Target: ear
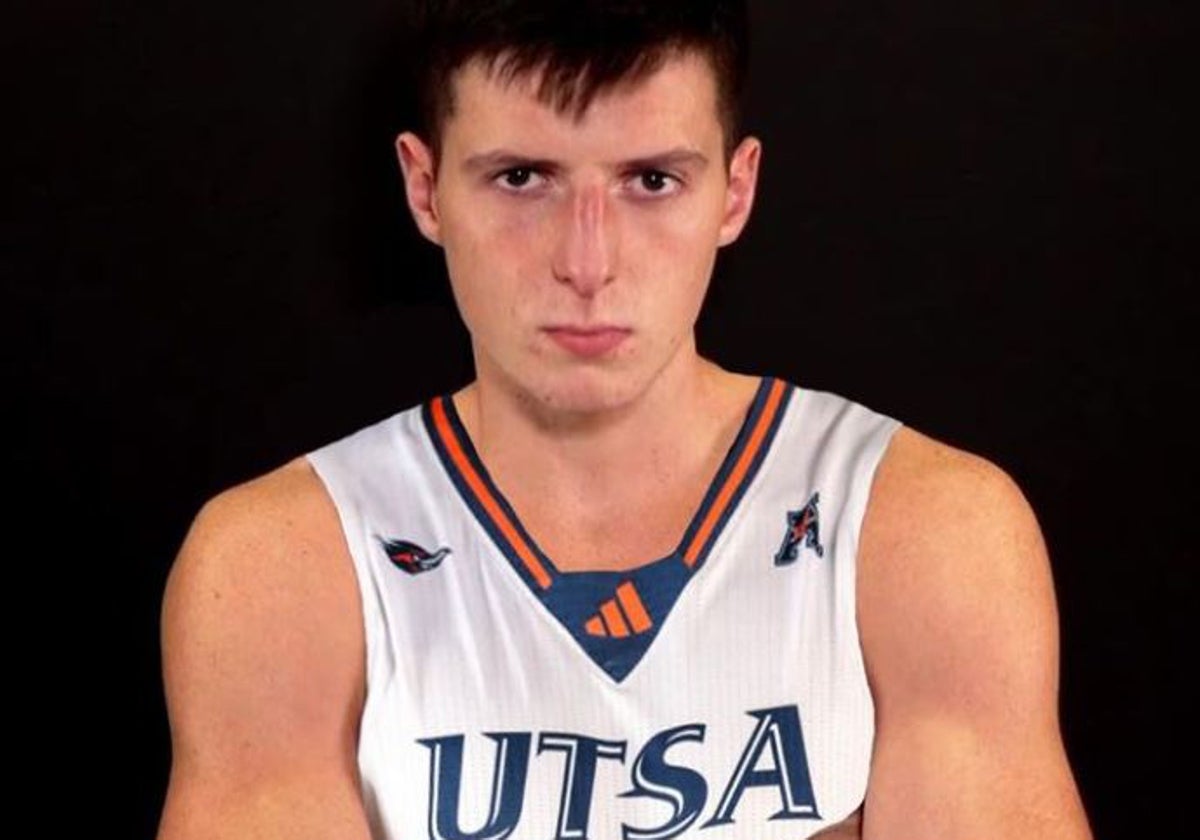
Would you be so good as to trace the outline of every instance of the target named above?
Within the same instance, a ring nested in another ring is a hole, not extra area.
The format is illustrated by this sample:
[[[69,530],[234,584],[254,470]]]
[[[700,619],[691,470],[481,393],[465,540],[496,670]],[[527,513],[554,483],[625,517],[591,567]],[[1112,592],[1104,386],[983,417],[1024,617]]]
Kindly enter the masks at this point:
[[[725,211],[719,231],[718,246],[723,246],[736,240],[748,221],[755,194],[759,164],[761,156],[761,143],[756,137],[748,136],[741,141],[731,158],[730,169],[726,191]]]
[[[407,202],[420,232],[428,239],[441,246],[440,225],[437,207],[435,166],[431,149],[413,132],[403,132],[395,139],[395,148],[404,179]]]

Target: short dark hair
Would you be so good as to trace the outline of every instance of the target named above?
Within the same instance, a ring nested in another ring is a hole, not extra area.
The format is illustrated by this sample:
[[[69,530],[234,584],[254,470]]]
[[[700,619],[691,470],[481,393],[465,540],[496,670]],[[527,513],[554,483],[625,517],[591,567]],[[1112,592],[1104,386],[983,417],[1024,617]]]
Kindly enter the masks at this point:
[[[652,74],[671,56],[693,49],[708,58],[717,81],[718,117],[722,125],[726,166],[740,137],[742,113],[741,100],[749,65],[748,18],[745,0],[437,0],[424,0],[418,6],[417,39],[410,66],[418,100],[419,132],[432,149],[435,165],[440,157],[443,125],[454,109],[452,80],[455,72],[472,60],[480,59],[506,80],[544,69],[537,97],[563,114],[572,108],[577,120],[599,92],[625,82],[635,82]]]

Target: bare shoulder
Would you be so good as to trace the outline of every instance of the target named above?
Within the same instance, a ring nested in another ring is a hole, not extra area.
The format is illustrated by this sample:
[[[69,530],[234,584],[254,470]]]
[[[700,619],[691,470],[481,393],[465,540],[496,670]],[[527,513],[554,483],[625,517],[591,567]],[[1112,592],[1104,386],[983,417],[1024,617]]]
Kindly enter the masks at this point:
[[[896,431],[876,471],[860,536],[857,603],[861,645],[876,712],[876,738],[865,815],[864,837],[893,836],[901,825],[922,836],[1057,837],[1084,840],[1090,832],[1062,743],[1058,719],[1058,619],[1049,557],[1036,516],[1018,483],[995,463],[905,427]]]
[[[997,514],[1012,516],[1030,513],[1027,501],[1014,480],[998,465],[979,455],[938,440],[908,426],[901,426],[895,433],[877,470],[868,513],[876,519],[886,523],[886,517],[903,513],[904,509],[920,504],[922,513],[933,515],[959,513],[965,508],[977,509],[980,502],[992,507],[1000,504]]]
[[[283,623],[274,626],[275,633],[320,617],[324,630],[339,639],[357,628],[360,616],[356,583],[336,509],[318,476],[304,457],[298,457],[274,470],[225,490],[208,500],[195,515],[168,577],[163,603],[164,632],[173,629],[168,619],[235,621],[251,630],[269,618]]]
[[[882,657],[931,662],[929,644],[937,650],[968,652],[972,645],[993,658],[1008,648],[1024,657],[1025,668],[1040,668],[1041,692],[1050,692],[1057,665],[1057,617],[1048,555],[1037,517],[1021,488],[1009,474],[986,458],[935,439],[908,427],[898,428],[876,472],[860,537],[859,612],[864,644],[878,651],[874,665],[878,675],[889,670]]]
[[[264,571],[263,558],[298,552],[318,552],[316,563],[299,564],[295,571],[303,571],[331,560],[330,555],[344,550],[337,513],[322,483],[305,457],[297,457],[276,469],[217,494],[202,506],[189,529],[175,566],[195,565],[204,557],[211,564],[225,562],[241,565],[239,572]]]
[[[1008,473],[984,457],[953,446],[906,426],[897,429],[876,471],[863,524],[860,546],[861,563],[869,584],[875,579],[899,585],[919,572],[927,585],[950,584],[965,597],[980,593],[969,585],[981,575],[994,583],[997,575],[1033,583],[1049,574],[1048,558],[1037,518],[1023,491]]]
[[[291,779],[305,779],[308,789],[319,779],[323,789],[352,791],[357,726],[364,695],[364,642],[357,584],[334,506],[310,465],[301,457],[257,478],[225,490],[207,501],[196,515],[169,573],[162,604],[163,677],[172,737],[172,776],[164,822],[194,819],[236,789],[267,780],[279,790]],[[342,801],[355,808],[349,792]],[[186,802],[210,803],[188,809]]]

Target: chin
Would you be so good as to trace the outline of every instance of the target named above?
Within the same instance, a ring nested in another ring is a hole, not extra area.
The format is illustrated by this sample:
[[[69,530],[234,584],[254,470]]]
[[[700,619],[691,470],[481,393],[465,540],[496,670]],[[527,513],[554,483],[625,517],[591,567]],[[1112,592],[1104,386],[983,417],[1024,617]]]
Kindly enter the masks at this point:
[[[476,374],[497,385],[536,414],[583,417],[617,411],[637,401],[670,364],[672,359],[646,353],[647,348],[630,345],[602,359],[590,360],[568,358],[557,352],[547,352],[545,347],[534,345],[524,352],[500,356],[476,352]]]
[[[523,389],[531,400],[545,410],[580,415],[590,415],[618,409],[634,400],[648,384],[629,370],[575,368],[569,371],[538,377],[538,381],[530,387]]]

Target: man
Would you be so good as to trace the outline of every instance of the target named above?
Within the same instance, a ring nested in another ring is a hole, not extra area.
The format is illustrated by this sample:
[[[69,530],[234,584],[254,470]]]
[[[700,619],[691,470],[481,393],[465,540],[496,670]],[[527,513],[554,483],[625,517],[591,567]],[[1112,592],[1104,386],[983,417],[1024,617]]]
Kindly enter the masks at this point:
[[[752,207],[762,144],[736,135],[734,96],[745,47],[738,4],[558,4],[511,2],[469,9],[430,38],[426,138],[405,131],[396,142],[409,205],[421,233],[444,249],[455,298],[471,335],[477,378],[464,389],[401,412],[211,499],[198,514],[172,571],[164,599],[164,672],[175,753],[160,840],[208,837],[369,838],[801,838],[1090,838],[1057,723],[1057,630],[1052,581],[1038,525],[1021,492],[998,467],[834,394],[727,371],[698,355],[692,333],[718,248],[737,240]]]

